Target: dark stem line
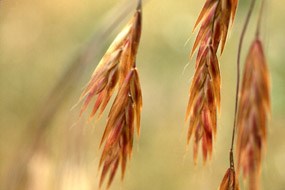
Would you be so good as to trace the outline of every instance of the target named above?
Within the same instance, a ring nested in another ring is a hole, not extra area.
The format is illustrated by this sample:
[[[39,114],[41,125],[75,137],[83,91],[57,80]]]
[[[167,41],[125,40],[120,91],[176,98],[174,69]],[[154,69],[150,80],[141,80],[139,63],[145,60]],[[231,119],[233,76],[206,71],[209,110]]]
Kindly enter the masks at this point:
[[[138,0],[137,8],[136,9],[138,15],[139,13],[138,17],[139,15],[139,19],[137,20],[141,20],[142,16],[142,0]],[[134,60],[134,62],[132,68],[135,69],[136,67],[136,60]],[[134,24],[137,25],[137,23]],[[134,29],[135,28],[131,29],[134,30]],[[141,26],[141,23],[140,24]]]
[[[256,34],[255,33],[256,38],[258,38],[260,34],[260,30],[261,26],[262,17],[264,10],[264,8],[265,0],[261,0],[261,5],[259,14],[257,23]]]
[[[142,0],[138,0],[137,9],[139,11],[141,11],[142,7]]]
[[[230,152],[230,166],[233,170],[234,168],[234,164],[233,151],[235,135],[236,127],[236,123],[238,107],[239,96],[240,80],[240,65],[241,51],[245,35],[250,19],[255,5],[256,0],[252,0],[246,18],[242,31],[239,43],[237,59],[237,72],[236,91],[235,108],[234,119],[232,135],[232,138]]]

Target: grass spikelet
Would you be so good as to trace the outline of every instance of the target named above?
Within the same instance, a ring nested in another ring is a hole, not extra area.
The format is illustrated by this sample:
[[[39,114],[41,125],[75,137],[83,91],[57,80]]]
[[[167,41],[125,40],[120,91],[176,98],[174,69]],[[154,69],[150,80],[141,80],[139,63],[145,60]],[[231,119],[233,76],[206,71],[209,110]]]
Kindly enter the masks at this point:
[[[217,107],[219,106],[220,80],[220,76],[217,57],[210,46],[205,51],[205,56],[202,57],[200,62],[197,66],[190,90],[190,97],[187,112],[187,116],[190,116],[190,124],[187,138],[189,143],[191,137],[194,132],[194,159],[196,163],[197,158],[198,148],[199,142],[202,141],[202,146],[204,162],[207,160],[208,156],[211,156],[212,150],[212,146],[213,136],[216,132],[216,117]]]
[[[116,97],[109,114],[106,128],[104,134],[102,138],[101,144],[105,142],[104,149],[101,158],[99,166],[103,166],[100,182],[100,187],[108,171],[110,171],[110,175],[108,185],[108,187],[111,183],[119,163],[121,163],[122,171],[122,179],[124,175],[127,159],[131,157],[133,143],[134,129],[136,128],[139,133],[140,120],[140,116],[142,104],[142,97],[137,70],[136,69],[132,69],[127,76],[120,89]]]
[[[190,119],[187,141],[189,142],[194,133],[194,162],[197,162],[198,149],[200,141],[202,141],[202,150],[204,163],[211,157],[212,151],[213,138],[216,134],[217,122],[217,115],[220,105],[220,82],[221,84],[219,65],[217,57],[217,49],[221,43],[221,54],[223,51],[226,40],[229,25],[231,18],[233,22],[237,4],[237,0],[207,0],[195,24],[194,29],[201,23],[201,26],[192,49],[191,56],[198,47],[198,52],[196,62],[195,73],[190,88],[190,95],[186,115],[186,120]]]
[[[230,168],[226,171],[226,174],[225,174],[219,187],[218,190],[240,190],[238,180],[235,172],[234,169]]]
[[[91,119],[100,108],[99,115],[101,115],[114,92],[116,88],[118,88],[118,92],[112,105],[108,115],[107,122],[104,133],[102,137],[100,147],[104,144],[104,146],[99,165],[99,168],[102,168],[99,186],[101,187],[108,173],[109,173],[107,188],[111,185],[118,168],[121,164],[122,176],[122,180],[124,177],[127,160],[131,158],[134,134],[134,129],[137,128],[137,133],[139,136],[140,126],[140,118],[142,106],[142,96],[139,78],[136,66],[136,56],[139,44],[141,33],[142,16],[141,5],[141,1],[139,1],[137,9],[132,19],[115,39],[101,60],[94,72],[86,88],[81,95],[80,100],[85,99],[80,112],[81,115],[86,109],[93,97],[96,99],[90,117]]]
[[[212,45],[215,52],[216,52],[221,41],[221,54],[223,51],[226,40],[227,35],[230,21],[234,21],[238,0],[207,0],[194,26],[194,29],[201,23],[200,29],[193,47],[191,55],[192,55],[200,43],[200,50],[204,49],[204,45]]]
[[[99,115],[100,116],[104,110],[110,99],[113,93],[116,86],[121,86],[129,70],[132,68],[135,61],[138,47],[141,33],[141,10],[138,9],[133,17],[115,39],[99,63],[91,77],[90,81],[88,82],[87,86],[81,95],[80,100],[81,101],[85,99],[81,109],[80,115],[85,111],[88,105],[94,96],[96,96],[96,100],[90,117],[91,118],[95,115],[99,108],[101,109]]]
[[[249,189],[254,190],[259,189],[259,180],[261,169],[261,165],[262,155],[264,151],[266,142],[266,132],[267,118],[270,111],[270,99],[269,90],[270,86],[269,81],[269,74],[261,41],[257,38],[252,44],[247,57],[244,70],[242,84],[242,88],[240,94],[239,108],[237,122],[237,128],[238,132],[237,141],[237,151],[238,171],[242,168],[244,178],[249,177]]]

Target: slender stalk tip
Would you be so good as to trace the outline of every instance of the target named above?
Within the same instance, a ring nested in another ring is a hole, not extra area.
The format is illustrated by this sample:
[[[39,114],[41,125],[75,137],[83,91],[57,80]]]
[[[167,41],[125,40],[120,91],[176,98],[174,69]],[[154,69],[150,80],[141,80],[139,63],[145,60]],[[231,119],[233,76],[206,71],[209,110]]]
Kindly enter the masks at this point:
[[[234,160],[233,151],[231,148],[230,153],[230,168],[234,171],[235,171],[234,164]]]
[[[141,11],[142,9],[142,0],[138,0],[137,9],[137,11]]]
[[[260,34],[260,30],[261,26],[262,18],[264,10],[264,5],[265,7],[264,3],[265,5],[265,0],[261,0],[261,4],[260,11],[258,17],[257,26],[256,31],[256,35],[255,33],[256,38],[258,38]]]

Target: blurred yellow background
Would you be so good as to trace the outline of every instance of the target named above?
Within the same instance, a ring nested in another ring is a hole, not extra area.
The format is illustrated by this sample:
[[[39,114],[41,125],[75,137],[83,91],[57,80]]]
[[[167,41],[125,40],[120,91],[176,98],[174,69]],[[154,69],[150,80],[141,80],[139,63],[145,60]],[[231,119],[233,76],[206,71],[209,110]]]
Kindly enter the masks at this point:
[[[71,109],[77,102],[82,90],[100,59],[116,35],[131,16],[135,6],[135,1],[99,0],[1,0],[0,4],[0,161],[0,190],[89,190],[98,189],[98,161],[100,157],[99,142],[105,126],[106,114],[98,121],[87,122],[88,118],[87,112],[80,120],[78,116],[78,106]],[[135,140],[132,160],[128,162],[125,180],[121,183],[119,170],[110,189],[141,190],[156,190],[217,189],[229,164],[228,157],[233,118],[236,71],[236,56],[239,37],[249,2],[240,1],[235,22],[231,28],[225,50],[220,59],[222,79],[222,102],[212,161],[203,167],[200,154],[198,166],[194,166],[192,156],[192,143],[186,149],[186,139],[187,125],[184,120],[190,82],[192,77],[195,57],[189,61],[189,52],[196,34],[190,33],[204,2],[191,0],[169,1],[148,0],[143,9],[143,28],[137,63],[143,92],[143,106],[140,138]],[[285,66],[283,57],[285,48],[284,5],[280,0],[267,0],[262,29],[262,35],[271,75],[272,85],[272,112],[268,127],[268,136],[267,153],[263,160],[262,181],[262,189],[280,190],[285,188],[285,143],[284,139],[285,107]],[[243,48],[243,61],[254,33],[259,4],[257,3]],[[242,187],[246,184],[241,180]]]

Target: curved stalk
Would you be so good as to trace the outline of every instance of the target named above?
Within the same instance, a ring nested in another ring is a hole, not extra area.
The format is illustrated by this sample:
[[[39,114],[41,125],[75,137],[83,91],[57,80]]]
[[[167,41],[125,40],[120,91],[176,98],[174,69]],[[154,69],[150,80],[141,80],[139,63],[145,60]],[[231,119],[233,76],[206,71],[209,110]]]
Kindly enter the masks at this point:
[[[237,59],[237,72],[236,91],[235,108],[234,117],[234,121],[233,125],[232,138],[230,152],[230,166],[234,171],[234,166],[233,149],[235,136],[236,124],[237,115],[238,105],[239,96],[240,78],[240,63],[241,51],[245,35],[250,19],[255,5],[256,0],[252,0],[248,11],[244,25],[242,31],[239,43]]]

